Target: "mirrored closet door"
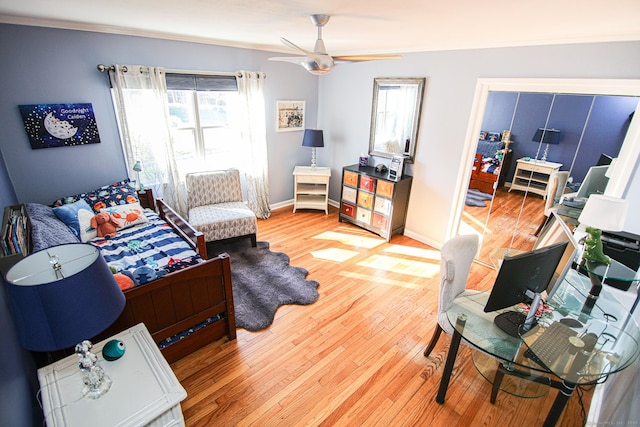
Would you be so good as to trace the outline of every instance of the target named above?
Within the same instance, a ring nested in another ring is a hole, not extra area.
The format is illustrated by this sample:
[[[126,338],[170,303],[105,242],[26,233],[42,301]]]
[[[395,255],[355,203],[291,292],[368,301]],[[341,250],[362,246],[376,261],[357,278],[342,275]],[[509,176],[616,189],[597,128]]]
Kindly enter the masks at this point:
[[[560,200],[573,200],[580,191],[603,192],[609,178],[605,176],[612,158],[618,157],[639,101],[639,96],[546,92],[489,91],[486,101],[473,157],[473,171],[464,195],[464,205],[459,225],[459,234],[477,233],[482,237],[478,260],[490,266],[497,266],[504,253],[515,253],[532,249],[538,230],[552,210],[561,210],[567,223],[577,224],[578,209],[561,205]],[[491,173],[491,162],[498,175],[493,186],[482,191],[483,195],[477,196],[477,168],[486,173]]]

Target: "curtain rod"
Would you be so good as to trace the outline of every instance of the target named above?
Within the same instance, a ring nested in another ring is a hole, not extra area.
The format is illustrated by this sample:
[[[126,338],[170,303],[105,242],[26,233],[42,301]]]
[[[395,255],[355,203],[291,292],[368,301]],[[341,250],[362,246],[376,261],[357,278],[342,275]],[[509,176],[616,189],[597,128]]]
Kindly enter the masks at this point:
[[[239,72],[222,72],[200,71],[183,70],[169,69],[164,69],[165,73],[180,74],[187,74],[206,75],[229,76],[239,76]],[[111,65],[107,66],[102,64],[98,64],[97,68],[100,72],[111,71],[115,70],[115,66]],[[127,71],[126,67],[127,66],[123,67],[123,71]]]

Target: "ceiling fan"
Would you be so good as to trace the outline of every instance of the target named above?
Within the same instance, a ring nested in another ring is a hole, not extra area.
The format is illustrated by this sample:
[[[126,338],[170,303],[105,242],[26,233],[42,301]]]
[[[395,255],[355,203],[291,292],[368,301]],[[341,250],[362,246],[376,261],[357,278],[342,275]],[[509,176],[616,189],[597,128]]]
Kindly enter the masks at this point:
[[[304,54],[306,56],[288,57],[273,57],[269,60],[290,62],[298,64],[302,66],[313,74],[320,75],[328,73],[333,67],[335,63],[344,62],[354,62],[389,59],[401,59],[402,55],[363,55],[341,56],[332,56],[327,53],[322,37],[322,28],[330,19],[330,15],[320,14],[315,14],[310,16],[311,20],[318,30],[318,35],[313,52],[308,51],[301,48],[283,37],[281,37],[282,43]]]

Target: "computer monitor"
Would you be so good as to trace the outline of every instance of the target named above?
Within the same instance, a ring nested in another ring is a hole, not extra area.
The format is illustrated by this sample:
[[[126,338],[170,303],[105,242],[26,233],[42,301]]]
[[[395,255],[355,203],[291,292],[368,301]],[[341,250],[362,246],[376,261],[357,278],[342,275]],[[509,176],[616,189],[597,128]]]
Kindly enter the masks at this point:
[[[579,198],[587,198],[592,194],[603,194],[606,188],[609,178],[605,175],[610,165],[604,165],[600,166],[594,166],[589,169],[576,195]]]
[[[562,242],[567,242],[566,248],[546,289],[549,299],[551,298],[564,279],[568,271],[571,269],[580,249],[580,245],[563,219],[553,211],[541,230],[535,243],[533,249],[537,249],[543,247]]]
[[[505,312],[497,316],[494,320],[497,326],[508,334],[517,337],[520,326],[526,331],[534,325],[534,315],[537,310],[540,299],[540,293],[546,290],[565,251],[569,242],[560,242],[517,255],[505,257],[502,263],[492,290],[483,311],[489,312],[508,308],[520,303],[532,301],[528,316],[514,311]]]
[[[601,154],[597,163],[596,166],[609,165],[612,163],[613,158],[607,154],[601,153]]]

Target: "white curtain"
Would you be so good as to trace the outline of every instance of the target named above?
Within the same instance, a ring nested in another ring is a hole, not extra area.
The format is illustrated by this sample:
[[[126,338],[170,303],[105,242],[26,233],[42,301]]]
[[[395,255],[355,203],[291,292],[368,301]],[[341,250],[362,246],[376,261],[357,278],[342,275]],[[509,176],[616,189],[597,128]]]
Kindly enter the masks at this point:
[[[268,184],[268,167],[265,114],[264,82],[266,74],[258,72],[239,71],[237,81],[242,113],[241,133],[244,147],[248,147],[245,174],[245,180],[248,205],[259,219],[267,219],[270,215]]]
[[[131,178],[136,179],[131,169],[137,160],[142,164],[140,179],[144,186],[152,188],[155,197],[162,198],[183,216],[187,213],[185,187],[181,182],[173,155],[172,140],[169,126],[170,122],[169,117],[165,74],[163,68],[132,65],[115,65],[109,72],[113,92],[114,104],[127,165]]]

